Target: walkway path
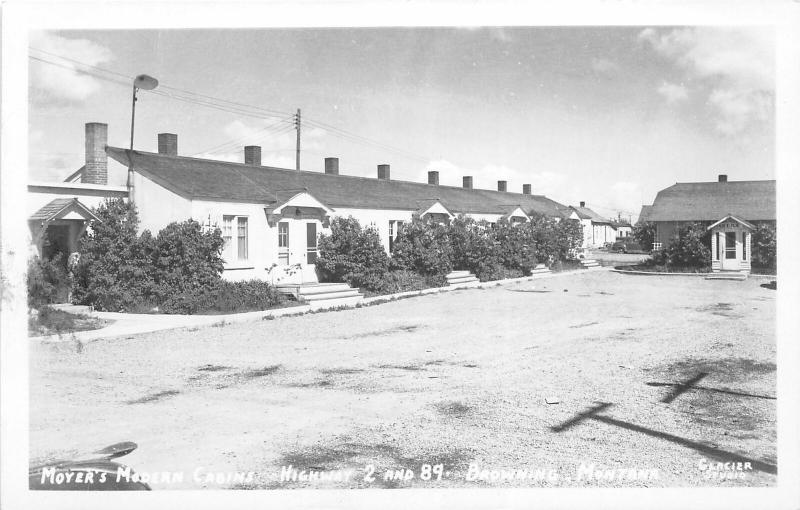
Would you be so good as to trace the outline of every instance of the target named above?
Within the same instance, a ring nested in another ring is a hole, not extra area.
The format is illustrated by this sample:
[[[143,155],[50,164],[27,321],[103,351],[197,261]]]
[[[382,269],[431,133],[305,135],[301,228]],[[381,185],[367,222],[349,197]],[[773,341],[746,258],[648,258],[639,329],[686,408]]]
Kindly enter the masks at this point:
[[[203,327],[223,323],[227,324],[262,320],[268,317],[277,317],[307,313],[315,309],[308,305],[294,306],[270,310],[218,315],[138,314],[111,312],[88,311],[87,306],[69,305],[56,305],[55,307],[68,313],[83,314],[115,322],[103,328],[63,334],[35,337],[30,339],[46,342],[80,341],[85,342],[118,337],[124,337],[164,330]],[[526,277],[479,283],[464,284],[377,296],[364,299],[364,304],[378,303],[400,298],[471,288],[513,284],[528,281],[599,270],[607,270],[607,268],[598,268],[590,270],[582,269],[578,270],[537,274]]]

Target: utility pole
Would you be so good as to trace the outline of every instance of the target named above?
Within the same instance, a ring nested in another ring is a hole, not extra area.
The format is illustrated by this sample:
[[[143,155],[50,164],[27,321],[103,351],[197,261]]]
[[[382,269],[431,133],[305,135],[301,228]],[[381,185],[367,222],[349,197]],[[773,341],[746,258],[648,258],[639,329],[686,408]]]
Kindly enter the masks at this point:
[[[300,171],[300,158],[301,136],[301,111],[298,107],[295,118],[296,136],[296,170]]]

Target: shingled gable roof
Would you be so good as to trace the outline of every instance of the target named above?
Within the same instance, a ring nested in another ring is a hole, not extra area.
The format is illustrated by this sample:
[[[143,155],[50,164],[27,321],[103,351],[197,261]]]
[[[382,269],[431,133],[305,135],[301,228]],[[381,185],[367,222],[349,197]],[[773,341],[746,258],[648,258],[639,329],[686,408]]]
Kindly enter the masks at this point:
[[[288,189],[307,189],[312,195],[332,208],[351,208],[417,210],[421,201],[437,197],[446,208],[455,214],[464,213],[504,214],[509,203],[518,203],[525,211],[560,217],[559,209],[565,206],[544,196],[435,185],[405,181],[327,174],[319,172],[300,171],[179,156],[170,156],[133,150],[135,170],[170,191],[187,198],[272,204],[276,201],[276,194]],[[107,147],[107,152],[111,158],[126,166],[128,165],[128,150],[114,147]]]
[[[35,221],[45,223],[58,218],[69,211],[75,211],[80,215],[87,219],[100,221],[99,218],[76,198],[58,198],[51,201],[42,207],[29,217],[29,221]]]
[[[762,181],[733,181],[721,182],[677,183],[659,192],[647,216],[649,221],[716,221],[730,214],[748,221],[776,220],[776,183],[773,179]]]
[[[578,215],[582,219],[591,219],[593,223],[597,223],[612,224],[611,220],[603,217],[591,209],[587,207],[576,207],[572,206],[572,208]]]

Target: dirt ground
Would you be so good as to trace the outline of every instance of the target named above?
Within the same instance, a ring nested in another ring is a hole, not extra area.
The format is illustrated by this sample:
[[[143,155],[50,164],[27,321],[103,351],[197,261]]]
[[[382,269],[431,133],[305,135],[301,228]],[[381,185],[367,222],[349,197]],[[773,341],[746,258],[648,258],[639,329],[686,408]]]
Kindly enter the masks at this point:
[[[761,287],[763,280],[709,281],[696,277],[631,276],[600,270],[515,284],[458,291],[395,301],[377,306],[186,331],[161,332],[82,345],[31,343],[30,448],[32,460],[52,459],[126,440],[138,442],[139,449],[121,460],[148,477],[154,489],[216,488],[287,489],[314,487],[463,487],[772,485],[776,482],[775,291]]]

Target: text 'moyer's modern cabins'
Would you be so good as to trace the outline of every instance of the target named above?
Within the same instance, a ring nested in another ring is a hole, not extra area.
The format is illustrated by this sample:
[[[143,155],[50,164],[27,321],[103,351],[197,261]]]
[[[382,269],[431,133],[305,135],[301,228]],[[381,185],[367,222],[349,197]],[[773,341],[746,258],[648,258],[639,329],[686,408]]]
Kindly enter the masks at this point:
[[[704,222],[711,233],[712,271],[736,271],[749,272],[751,264],[751,234],[759,223],[776,224],[776,180],[746,181],[728,181],[727,175],[721,174],[715,182],[677,183],[660,191],[651,206],[643,206],[639,221],[653,222],[656,228],[654,249],[666,247],[681,225],[696,222]]]
[[[361,224],[376,227],[385,248],[389,251],[399,225],[416,217],[442,219],[461,214],[491,223],[505,219],[512,222],[525,222],[535,213],[562,219],[564,206],[544,196],[531,194],[531,185],[525,184],[521,193],[508,192],[506,181],[497,181],[497,190],[475,189],[472,176],[463,176],[463,187],[439,185],[439,172],[429,171],[427,183],[391,180],[389,165],[378,165],[376,178],[340,175],[338,158],[325,158],[324,172],[302,171],[262,166],[260,146],[244,147],[243,164],[179,156],[177,134],[159,133],[157,154],[107,146],[107,124],[89,123],[86,127],[86,165],[67,178],[71,182],[29,184],[29,222],[33,241],[40,251],[60,245],[61,251],[74,252],[78,237],[93,216],[90,209],[106,197],[130,195],[126,184],[129,165],[133,168],[131,195],[139,211],[140,228],[155,232],[172,222],[193,218],[207,227],[220,227],[224,240],[225,278],[238,280],[255,278],[280,282],[297,273],[286,268],[300,268],[299,277],[305,282],[314,281],[318,234],[328,231],[331,218],[338,216],[354,216]],[[46,236],[51,243],[42,243]]]

